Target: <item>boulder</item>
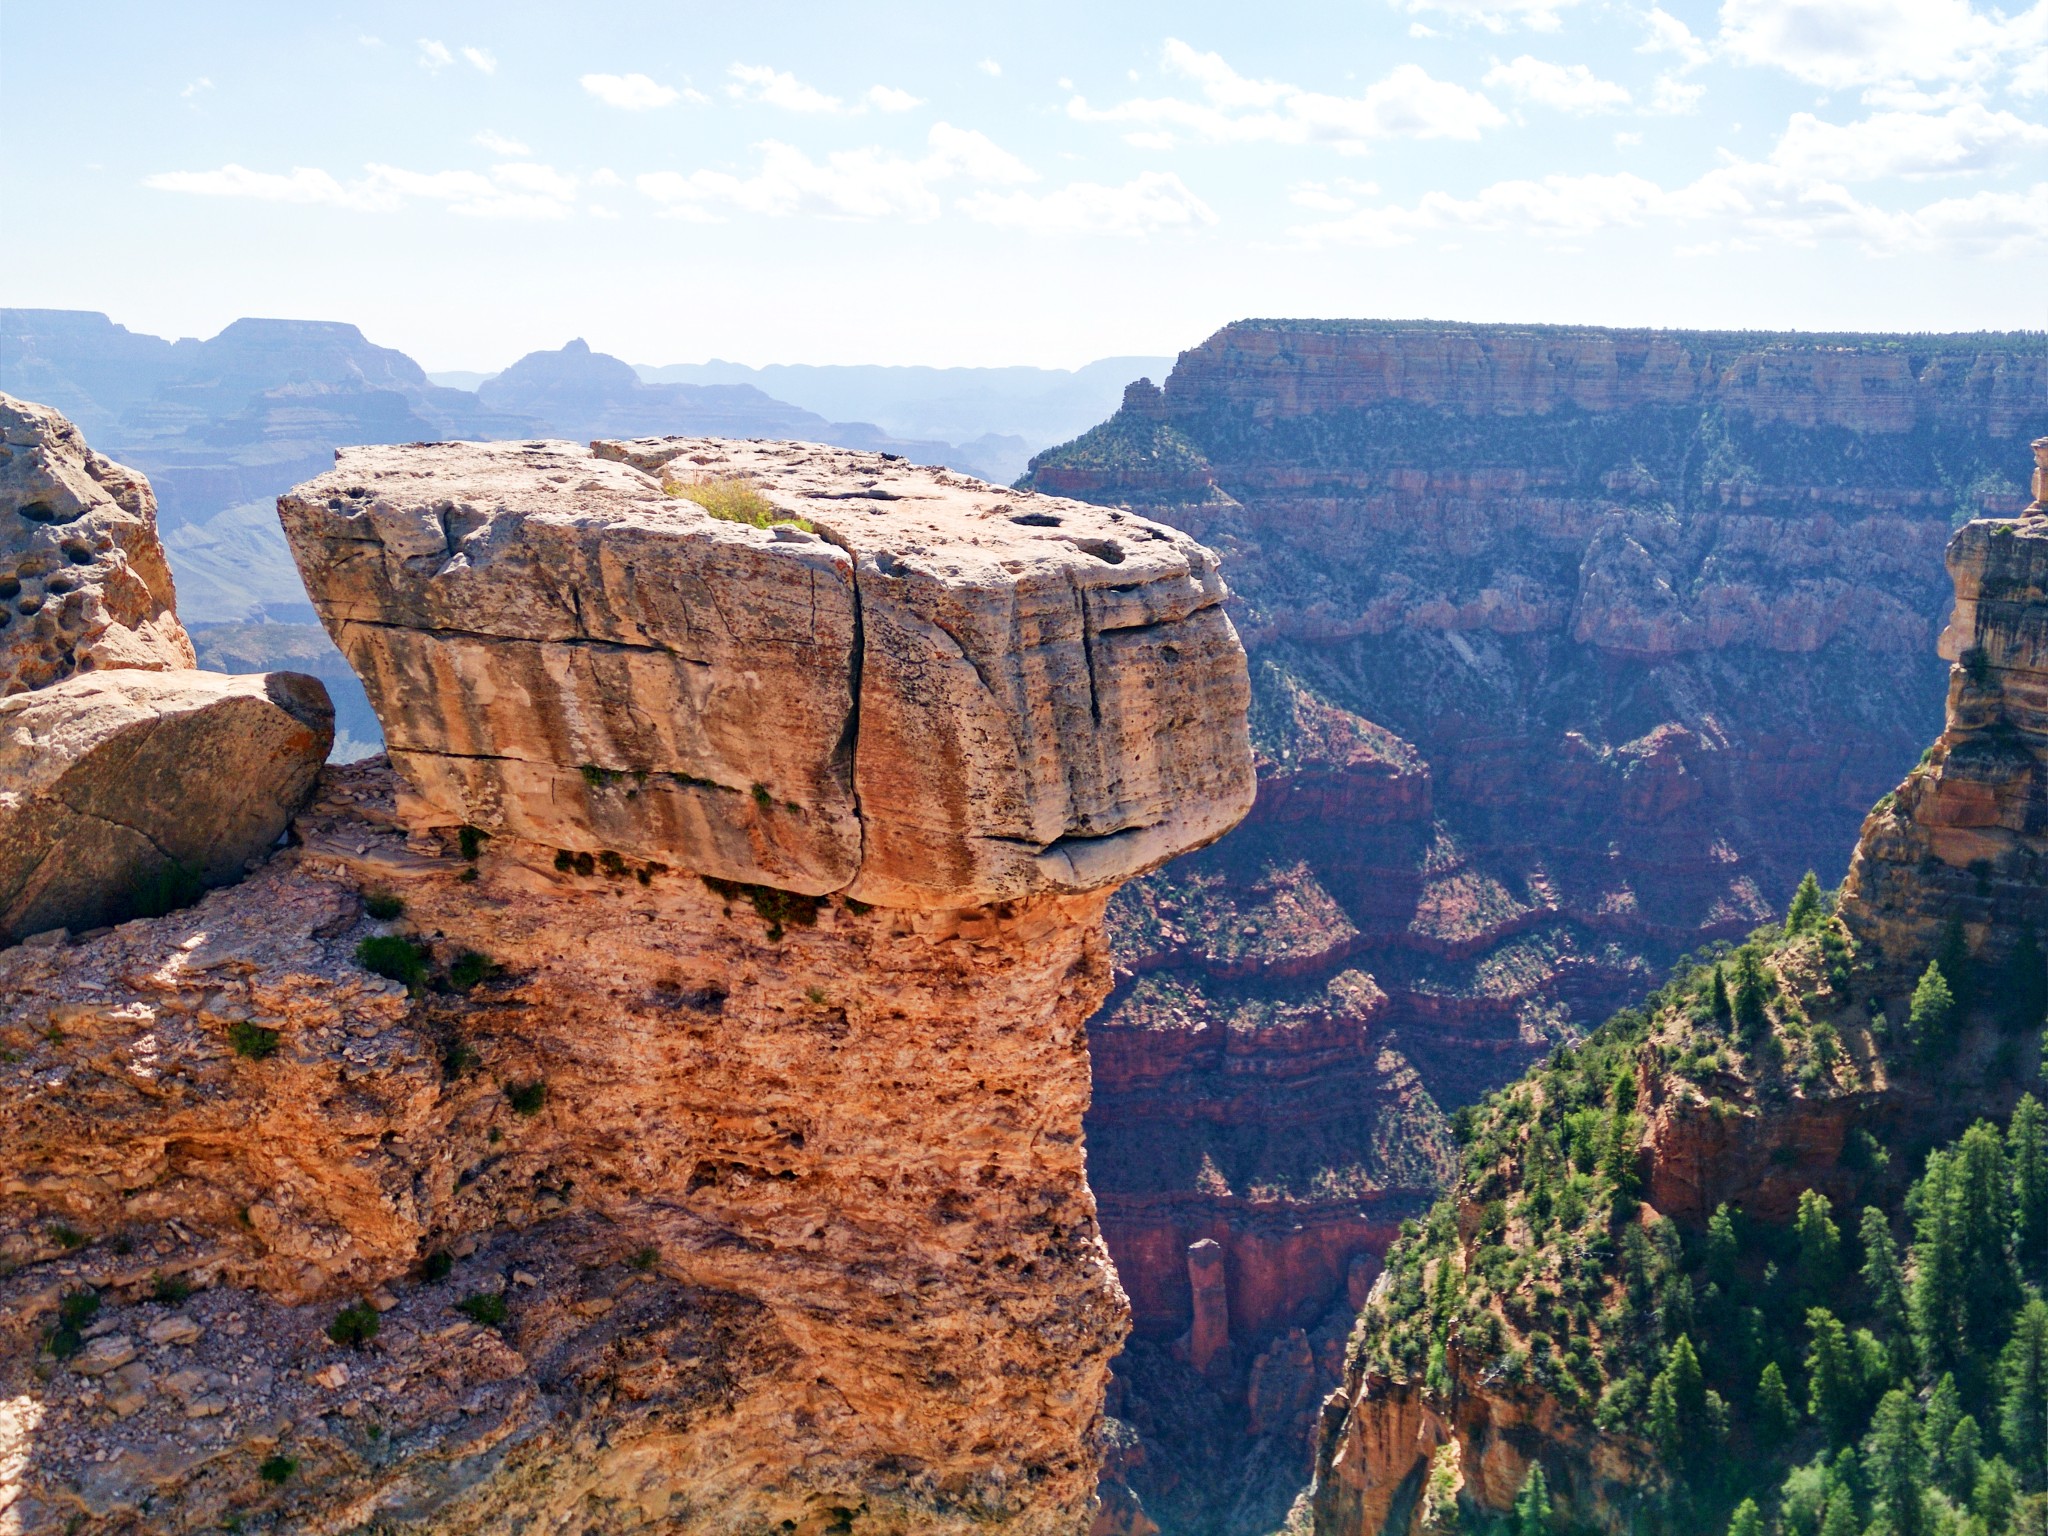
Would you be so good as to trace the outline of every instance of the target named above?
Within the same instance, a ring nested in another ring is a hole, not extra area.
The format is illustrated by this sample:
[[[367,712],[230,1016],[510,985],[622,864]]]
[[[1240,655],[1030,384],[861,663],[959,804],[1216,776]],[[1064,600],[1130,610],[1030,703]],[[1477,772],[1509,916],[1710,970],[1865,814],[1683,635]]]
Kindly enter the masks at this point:
[[[292,673],[232,676],[205,672],[120,670],[79,676],[0,701],[0,943],[58,927],[86,929],[138,915],[155,915],[211,886],[239,880],[248,861],[269,851],[306,797],[332,743],[333,711],[318,680]]]
[[[343,449],[334,470],[280,498],[280,513],[311,597],[378,709],[394,764],[438,818],[575,852],[599,850],[681,866],[716,878],[902,907],[961,908],[1033,894],[1103,889],[1223,834],[1253,798],[1245,665],[1212,554],[1185,535],[1122,511],[1018,492],[886,456],[800,444],[669,438],[620,443],[434,444]],[[753,522],[712,515],[707,487],[742,491]]]
[[[145,478],[89,449],[74,425],[54,410],[0,393],[0,698],[97,670],[191,668],[196,664],[191,643],[175,614],[172,577],[156,532],[155,499]]]

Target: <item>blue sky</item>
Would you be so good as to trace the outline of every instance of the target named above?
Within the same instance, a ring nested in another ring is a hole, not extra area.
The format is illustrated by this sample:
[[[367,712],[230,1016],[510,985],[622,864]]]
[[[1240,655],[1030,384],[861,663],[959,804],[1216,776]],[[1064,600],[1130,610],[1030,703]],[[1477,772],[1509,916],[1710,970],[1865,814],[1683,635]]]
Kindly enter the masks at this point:
[[[0,132],[9,148],[9,236],[0,243],[0,303],[100,309],[138,330],[205,335],[241,314],[349,319],[434,368],[491,368],[574,335],[636,361],[1016,363],[1071,366],[1104,354],[1173,352],[1243,315],[1357,315],[1707,326],[1917,329],[2048,328],[2048,0],[2008,12],[1951,0],[1357,0],[1339,4],[491,4],[45,4],[0,0]]]

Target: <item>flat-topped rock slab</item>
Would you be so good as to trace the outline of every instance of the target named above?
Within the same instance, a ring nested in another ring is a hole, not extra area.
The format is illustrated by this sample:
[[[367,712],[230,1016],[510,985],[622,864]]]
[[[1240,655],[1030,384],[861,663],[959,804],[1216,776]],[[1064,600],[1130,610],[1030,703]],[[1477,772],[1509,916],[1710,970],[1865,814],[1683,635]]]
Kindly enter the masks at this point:
[[[1253,799],[1245,666],[1212,554],[1182,534],[1126,512],[1014,491],[881,455],[803,444],[670,438],[614,443],[439,444],[343,449],[334,470],[279,499],[284,525],[321,618],[365,681],[399,771],[448,820],[573,851],[606,850],[738,881],[909,907],[953,907],[1111,885],[1229,830]],[[705,487],[742,489],[761,526],[712,515]]]

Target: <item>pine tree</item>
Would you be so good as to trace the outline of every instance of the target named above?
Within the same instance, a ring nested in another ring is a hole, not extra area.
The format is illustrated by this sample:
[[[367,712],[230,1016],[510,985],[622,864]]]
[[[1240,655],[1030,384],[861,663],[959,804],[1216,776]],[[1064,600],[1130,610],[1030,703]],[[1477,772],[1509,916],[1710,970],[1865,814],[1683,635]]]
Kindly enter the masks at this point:
[[[1705,1261],[1705,1273],[1710,1282],[1720,1287],[1724,1294],[1730,1293],[1735,1283],[1740,1250],[1739,1241],[1730,1207],[1723,1201],[1715,1211],[1708,1222]]]
[[[1963,1414],[1961,1399],[1953,1374],[1945,1372],[1936,1382],[1930,1392],[1922,1414],[1921,1431],[1923,1446],[1930,1462],[1939,1472],[1943,1466],[1948,1443]]]
[[[2034,1297],[2022,1308],[1999,1364],[2000,1398],[2000,1431],[2006,1451],[2023,1486],[2030,1492],[2038,1492],[2048,1485],[2048,1304]]]
[[[1811,1340],[1805,1362],[1809,1384],[1809,1411],[1820,1422],[1832,1446],[1846,1445],[1856,1434],[1864,1395],[1848,1333],[1843,1324],[1826,1308],[1813,1308],[1806,1314]]]
[[[1929,1370],[1953,1369],[1960,1363],[1964,1345],[1963,1311],[1964,1263],[1958,1228],[1961,1218],[1956,1159],[1951,1152],[1938,1149],[1929,1155],[1924,1173],[1908,1201],[1915,1211],[1915,1237],[1909,1305],[1913,1333],[1921,1358]]]
[[[1960,1504],[1968,1501],[1982,1471],[1982,1438],[1975,1416],[1965,1415],[1960,1419],[1951,1433],[1941,1461],[1944,1486]]]
[[[2002,1457],[1994,1457],[1985,1463],[1970,1494],[1969,1503],[1971,1512],[1983,1521],[1988,1531],[1999,1532],[2007,1528],[2019,1494],[2018,1480],[2009,1463]]]
[[[1618,1220],[1635,1212],[1639,1203],[1640,1179],[1637,1144],[1641,1133],[1641,1124],[1633,1114],[1617,1113],[1610,1117],[1609,1134],[1602,1158],[1601,1170],[1610,1185],[1613,1213]]]
[[[1917,1424],[1913,1401],[1904,1390],[1895,1389],[1886,1393],[1875,1410],[1863,1460],[1875,1514],[1886,1519],[1895,1536],[1921,1536],[1928,1526],[1925,1496],[1928,1467]]]
[[[1699,1461],[1712,1430],[1704,1378],[1694,1347],[1688,1337],[1682,1333],[1666,1352],[1665,1365],[1650,1385],[1649,1424],[1652,1439],[1667,1456],[1686,1463]]]
[[[1745,1498],[1736,1507],[1731,1516],[1727,1536],[1765,1536],[1765,1526],[1755,1499]]]
[[[1857,1517],[1854,1496],[1848,1488],[1838,1486],[1828,1495],[1819,1529],[1819,1536],[1862,1536],[1862,1523]]]
[[[1797,934],[1815,925],[1824,914],[1824,899],[1814,871],[1808,870],[1798,886],[1787,913],[1784,931],[1789,935]]]
[[[1840,1234],[1831,1214],[1831,1206],[1824,1196],[1809,1188],[1800,1193],[1793,1228],[1799,1252],[1799,1276],[1801,1285],[1808,1295],[1817,1298],[1825,1294],[1838,1279],[1840,1256]]]
[[[1860,1272],[1873,1314],[1888,1329],[1903,1332],[1906,1325],[1905,1281],[1897,1249],[1888,1220],[1882,1211],[1874,1207],[1865,1207],[1860,1218],[1859,1238],[1864,1257]]]
[[[1732,1019],[1732,1005],[1723,969],[1717,964],[1713,970],[1709,996],[1710,1011],[1714,1020],[1725,1027]]]
[[[1514,1536],[1547,1536],[1552,1511],[1547,1489],[1547,1483],[1540,1463],[1532,1462],[1526,1479],[1514,1503]]]
[[[1964,1327],[1966,1340],[1977,1357],[1988,1361],[2022,1297],[2010,1257],[2010,1240],[2014,1229],[2012,1184],[2003,1139],[1989,1122],[1979,1121],[1966,1130],[1958,1145],[1959,1191],[1962,1209],[1958,1232],[1964,1255]]]
[[[1911,1000],[1908,1023],[1910,1035],[1922,1050],[1930,1055],[1936,1054],[1947,1044],[1956,1013],[1955,998],[1944,972],[1938,963],[1931,962],[1917,984]]]
[[[1796,1428],[1798,1415],[1787,1388],[1779,1365],[1773,1361],[1766,1364],[1761,1374],[1756,1397],[1756,1411],[1760,1436],[1769,1444],[1781,1444]]]
[[[1733,993],[1734,1020],[1743,1038],[1752,1042],[1768,1029],[1767,1001],[1769,993],[1768,984],[1760,959],[1752,948],[1745,946],[1736,952],[1736,981]]]
[[[2048,1278],[2048,1113],[2032,1094],[2024,1094],[2015,1107],[2007,1132],[2007,1157],[2011,1169],[2013,1190],[2015,1254],[2025,1278],[2036,1283]]]

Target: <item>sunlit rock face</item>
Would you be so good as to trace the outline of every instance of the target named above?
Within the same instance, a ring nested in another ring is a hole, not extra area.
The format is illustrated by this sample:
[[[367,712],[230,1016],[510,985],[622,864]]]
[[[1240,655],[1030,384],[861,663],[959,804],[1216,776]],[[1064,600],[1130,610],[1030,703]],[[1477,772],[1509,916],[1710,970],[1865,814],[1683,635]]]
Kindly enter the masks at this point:
[[[1252,790],[1242,661],[1212,557],[1189,538],[1127,514],[1010,492],[941,471],[819,446],[666,439],[623,444],[453,445],[347,450],[332,473],[283,498],[282,511],[314,601],[385,718],[393,760],[428,800],[457,820],[543,842],[666,859],[723,878],[901,906],[945,907],[1112,884],[1218,835],[1245,812]],[[705,482],[744,482],[780,522],[764,528],[718,518],[678,490]]]
[[[47,685],[81,672],[110,668],[161,669],[194,667],[193,648],[176,616],[171,575],[157,534],[155,501],[146,478],[92,451],[73,424],[54,410],[0,393],[0,698]]]
[[[1111,985],[1103,910],[1120,881],[1227,830],[1251,798],[1244,664],[1206,550],[1142,521],[829,449],[695,441],[356,451],[281,509],[312,594],[378,706],[393,758],[328,771],[286,850],[242,885],[169,917],[0,954],[0,1098],[16,1108],[0,1172],[0,1506],[29,1533],[377,1523],[421,1536],[509,1530],[1074,1535],[1094,1520],[1108,1371],[1130,1317],[1098,1230],[1081,1135],[1091,1087],[1085,1025]],[[50,1342],[89,1289],[99,1331],[60,1361]],[[719,482],[768,527],[708,516],[703,481]]]

